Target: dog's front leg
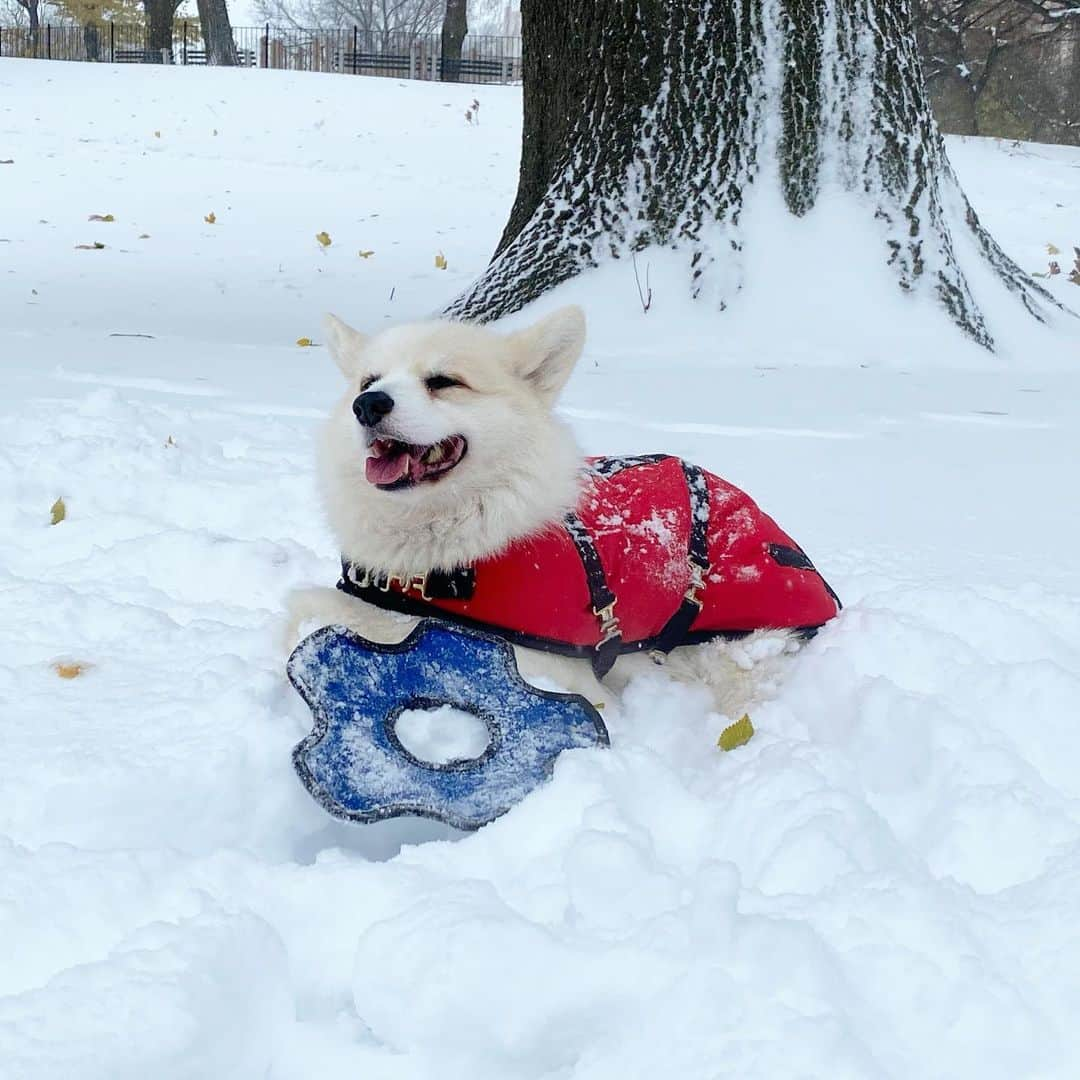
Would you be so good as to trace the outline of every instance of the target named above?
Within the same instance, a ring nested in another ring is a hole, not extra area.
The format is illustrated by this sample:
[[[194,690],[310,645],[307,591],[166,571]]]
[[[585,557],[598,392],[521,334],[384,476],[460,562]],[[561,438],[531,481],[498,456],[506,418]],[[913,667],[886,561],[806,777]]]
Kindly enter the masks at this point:
[[[611,719],[617,708],[617,698],[611,689],[597,679],[590,664],[585,661],[515,645],[515,653],[518,669],[525,681],[540,688],[578,694],[602,710],[606,709],[605,719]]]
[[[284,640],[285,651],[290,652],[302,637],[324,626],[339,625],[352,630],[369,640],[389,644],[403,641],[419,621],[414,617],[380,609],[333,588],[323,587],[312,587],[293,590],[287,600],[287,621]]]

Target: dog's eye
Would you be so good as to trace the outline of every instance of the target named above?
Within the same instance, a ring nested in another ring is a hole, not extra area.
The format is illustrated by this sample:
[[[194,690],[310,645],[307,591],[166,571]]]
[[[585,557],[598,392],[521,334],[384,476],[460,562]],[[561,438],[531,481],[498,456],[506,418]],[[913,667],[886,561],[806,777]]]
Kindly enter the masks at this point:
[[[465,385],[462,381],[453,377],[442,374],[437,374],[428,377],[425,381],[426,388],[430,391],[436,391],[456,387],[461,387]]]
[[[360,384],[360,392],[364,392],[377,381],[380,376],[372,374],[365,377]]]

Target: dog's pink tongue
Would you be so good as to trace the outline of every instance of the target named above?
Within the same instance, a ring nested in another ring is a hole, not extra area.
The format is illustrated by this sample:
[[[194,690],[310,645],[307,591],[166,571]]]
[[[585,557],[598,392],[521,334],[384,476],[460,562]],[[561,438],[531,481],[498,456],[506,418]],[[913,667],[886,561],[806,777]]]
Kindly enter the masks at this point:
[[[369,456],[366,460],[365,468],[366,478],[370,483],[377,485],[385,485],[393,483],[399,480],[409,471],[410,463],[410,455],[403,449],[400,453],[375,456]]]

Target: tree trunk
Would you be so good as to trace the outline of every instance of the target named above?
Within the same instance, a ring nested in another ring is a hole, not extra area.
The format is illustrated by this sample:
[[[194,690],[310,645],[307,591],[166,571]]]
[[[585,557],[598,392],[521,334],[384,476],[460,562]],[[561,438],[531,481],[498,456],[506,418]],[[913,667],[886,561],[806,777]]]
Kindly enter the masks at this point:
[[[524,74],[524,129],[518,194],[495,257],[481,278],[446,310],[450,317],[486,322],[514,311],[582,271],[658,244],[685,252],[692,295],[707,295],[722,311],[741,289],[743,249],[755,239],[744,230],[744,204],[778,189],[787,212],[800,216],[810,213],[824,187],[839,193],[880,237],[882,255],[903,290],[931,292],[968,336],[988,348],[994,345],[953,241],[964,232],[976,242],[963,244],[968,261],[987,263],[1031,314],[1042,321],[1057,303],[1010,260],[981,226],[952,171],[927,101],[907,0],[593,0],[523,0]]]
[[[163,49],[171,52],[173,44],[173,23],[175,12],[179,4],[178,0],[143,0],[146,16],[147,51],[160,55]]]
[[[86,23],[83,28],[84,47],[87,61],[95,62],[100,61],[100,27],[94,23]]]
[[[462,49],[464,39],[468,32],[467,21],[467,0],[446,0],[446,10],[442,26],[441,43],[441,77],[443,81],[459,81]]]
[[[197,0],[197,7],[202,35],[205,43],[207,63],[214,66],[237,66],[238,60],[236,47],[227,7],[226,0]]]
[[[37,58],[40,53],[40,21],[38,0],[27,0],[23,5],[27,9],[29,24],[30,46],[30,55]]]
[[[967,65],[964,44],[964,27],[954,18],[949,17],[953,12],[953,4],[937,0],[913,0],[913,17],[927,90],[938,126],[943,131],[956,134],[978,135],[976,124],[977,73]]]

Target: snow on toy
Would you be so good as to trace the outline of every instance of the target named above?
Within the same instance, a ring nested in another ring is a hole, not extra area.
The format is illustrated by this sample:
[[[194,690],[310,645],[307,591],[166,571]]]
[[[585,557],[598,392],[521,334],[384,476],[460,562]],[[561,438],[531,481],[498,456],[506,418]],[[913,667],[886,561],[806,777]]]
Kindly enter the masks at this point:
[[[539,690],[527,684],[518,672],[511,645],[491,635],[430,620],[423,620],[401,644],[375,644],[344,628],[324,627],[301,642],[288,660],[288,677],[314,713],[315,729],[293,749],[294,767],[308,791],[332,815],[359,823],[406,815],[430,817],[461,829],[476,829],[501,815],[549,776],[556,758],[563,750],[609,744],[607,731],[596,709],[581,696]],[[487,728],[490,742],[480,757],[437,764],[420,760],[405,748],[396,731],[397,721],[406,710],[436,708],[445,704],[481,719]]]
[[[589,658],[599,678],[606,674],[621,653],[670,650],[716,637],[739,637],[758,629],[789,629],[809,636],[839,613],[839,600],[804,552],[746,493],[706,470],[667,454],[588,459],[580,504],[560,527],[515,542],[498,555],[452,572],[414,576],[375,574],[344,559],[338,589],[379,607],[484,628],[525,647]]]

